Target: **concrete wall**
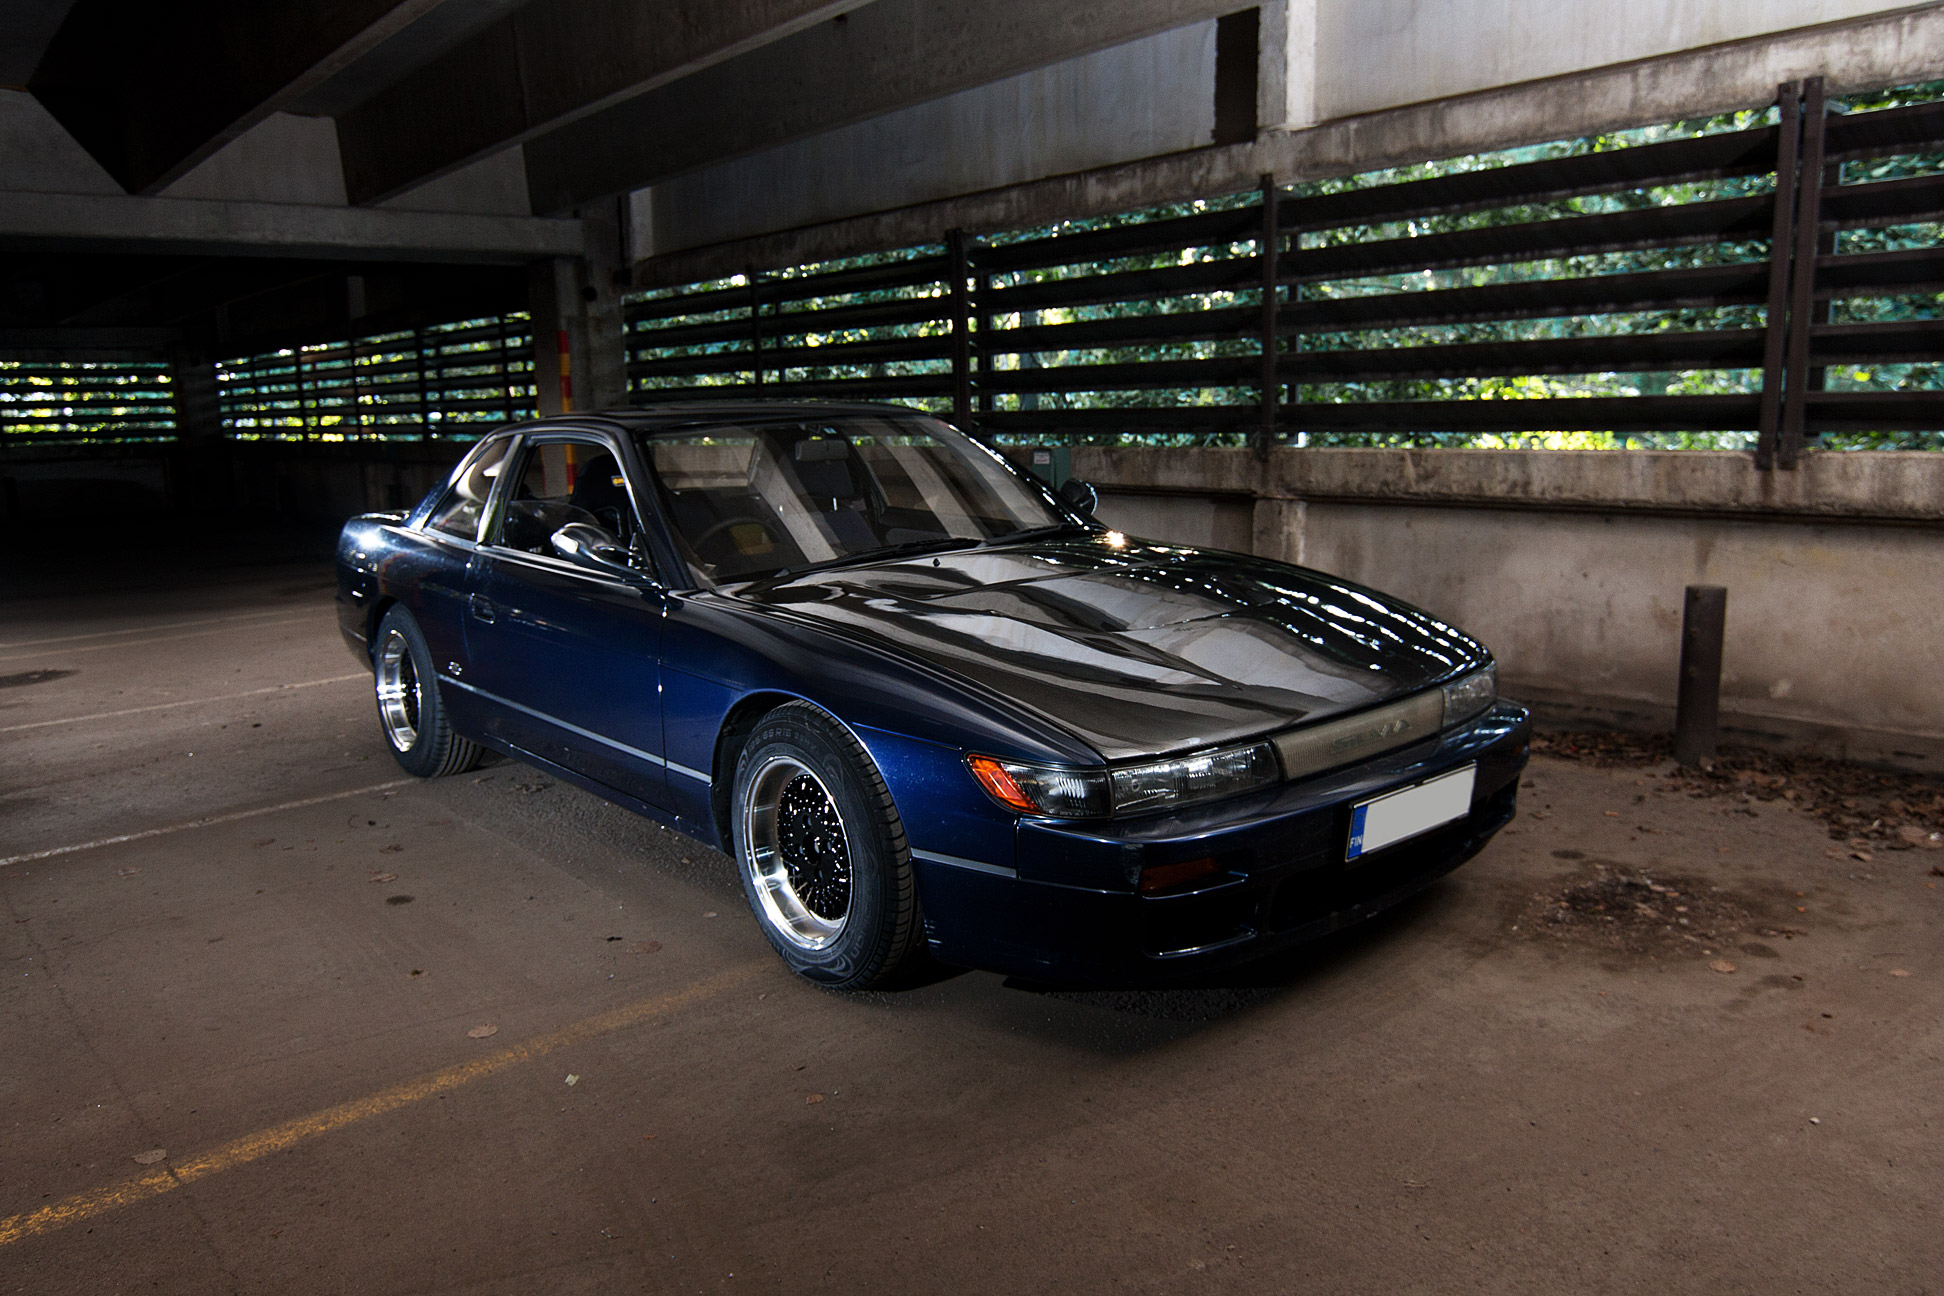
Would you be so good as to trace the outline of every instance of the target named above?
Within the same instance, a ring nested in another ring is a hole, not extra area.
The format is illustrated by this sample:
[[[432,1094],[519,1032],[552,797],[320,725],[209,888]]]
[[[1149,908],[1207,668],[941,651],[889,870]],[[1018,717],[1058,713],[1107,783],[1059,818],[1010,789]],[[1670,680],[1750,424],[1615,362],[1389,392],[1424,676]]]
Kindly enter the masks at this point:
[[[1627,0],[1626,4],[1581,0],[1315,0],[1315,120],[1326,120],[1743,40],[1759,36],[1914,7],[1882,0]]]
[[[1674,452],[1282,450],[1264,470],[1247,451],[1075,450],[1073,471],[1103,487],[1102,519],[1133,534],[1177,542],[1252,550],[1328,571],[1405,597],[1479,636],[1499,655],[1507,694],[1534,702],[1552,720],[1671,730],[1683,592],[1687,584],[1720,584],[1730,589],[1722,716],[1728,739],[1839,751],[1861,758],[1944,774],[1944,648],[1944,456],[1885,453],[1812,453],[1799,473],[1756,474],[1745,455]]]

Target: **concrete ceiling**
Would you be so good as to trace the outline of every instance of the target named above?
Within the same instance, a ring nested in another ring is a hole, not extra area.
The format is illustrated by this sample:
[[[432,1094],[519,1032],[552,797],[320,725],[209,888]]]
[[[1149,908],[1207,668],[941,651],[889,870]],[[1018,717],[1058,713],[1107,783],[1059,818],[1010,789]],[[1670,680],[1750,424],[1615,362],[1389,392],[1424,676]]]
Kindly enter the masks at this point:
[[[75,0],[9,0],[0,6],[0,87],[20,87],[27,83]]]
[[[0,8],[0,42],[12,74],[127,193],[155,195],[276,112],[335,119],[346,192],[354,207],[382,202],[515,146],[524,148],[535,212],[566,212],[673,174],[1216,15],[1236,0],[1122,0],[1110,5],[1045,6],[1041,0],[433,0],[309,0],[299,5],[266,5],[250,0],[15,0]]]

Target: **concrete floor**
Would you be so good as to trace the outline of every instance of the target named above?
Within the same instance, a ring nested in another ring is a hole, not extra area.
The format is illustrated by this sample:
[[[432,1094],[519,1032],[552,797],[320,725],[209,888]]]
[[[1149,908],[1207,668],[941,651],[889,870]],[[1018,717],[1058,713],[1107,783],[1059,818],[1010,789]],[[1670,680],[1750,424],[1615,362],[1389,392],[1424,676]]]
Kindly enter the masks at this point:
[[[1447,882],[1384,921],[1228,984],[1170,992],[1046,995],[973,972],[900,994],[839,998],[789,978],[752,927],[725,859],[514,763],[439,782],[403,781],[381,742],[365,682],[333,630],[326,570],[305,565],[217,573],[98,596],[15,596],[0,610],[0,934],[0,1292],[355,1292],[873,1291],[1936,1292],[1944,1289],[1937,1075],[1944,1048],[1944,903],[1925,851],[1835,859],[1820,824],[1797,811],[1664,793],[1645,772],[1535,760],[1518,825]],[[1633,945],[1548,919],[1557,894],[1604,868],[1646,869],[1742,929],[1703,937],[1673,927]]]

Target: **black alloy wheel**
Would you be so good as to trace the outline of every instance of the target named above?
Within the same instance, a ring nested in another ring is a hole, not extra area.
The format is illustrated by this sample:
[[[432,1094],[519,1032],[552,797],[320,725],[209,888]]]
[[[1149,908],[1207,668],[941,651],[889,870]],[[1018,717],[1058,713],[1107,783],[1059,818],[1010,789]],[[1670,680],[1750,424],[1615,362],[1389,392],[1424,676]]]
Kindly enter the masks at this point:
[[[439,693],[431,654],[417,622],[404,607],[394,606],[386,612],[374,637],[373,661],[375,694],[381,729],[398,764],[412,775],[429,778],[459,773],[475,767],[483,753],[479,745],[459,736],[452,728]]]
[[[881,776],[858,741],[819,708],[793,702],[769,713],[756,725],[737,762],[731,812],[734,849],[746,897],[766,938],[793,970],[812,981],[835,989],[865,989],[885,983],[907,962],[920,940],[916,893],[904,830]]]

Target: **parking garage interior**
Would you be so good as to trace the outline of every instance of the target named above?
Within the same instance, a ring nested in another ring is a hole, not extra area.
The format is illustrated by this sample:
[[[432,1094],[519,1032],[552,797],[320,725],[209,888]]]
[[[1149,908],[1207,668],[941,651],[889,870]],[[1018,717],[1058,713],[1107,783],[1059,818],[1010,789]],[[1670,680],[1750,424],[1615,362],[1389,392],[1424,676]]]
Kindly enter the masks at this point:
[[[1944,606],[1944,325],[1944,5],[1835,0],[1396,2],[1131,0],[1069,9],[1011,1],[330,0],[297,8],[23,0],[0,13],[0,891],[5,908],[0,1283],[21,1291],[1105,1291],[1930,1291],[1944,1262],[1934,1222],[1944,847]],[[538,417],[707,399],[890,401],[946,419],[1049,482],[1091,482],[1102,522],[1133,537],[1291,562],[1393,593],[1479,636],[1536,726],[1515,820],[1464,868],[1376,918],[1278,956],[1165,989],[1086,988],[933,964],[889,989],[833,994],[789,974],[753,922],[730,857],[503,754],[448,779],[406,776],[374,715],[372,670],[339,637],[333,546],[348,517],[413,509],[485,432]],[[1704,715],[1693,704],[1694,589],[1727,591]]]

